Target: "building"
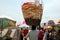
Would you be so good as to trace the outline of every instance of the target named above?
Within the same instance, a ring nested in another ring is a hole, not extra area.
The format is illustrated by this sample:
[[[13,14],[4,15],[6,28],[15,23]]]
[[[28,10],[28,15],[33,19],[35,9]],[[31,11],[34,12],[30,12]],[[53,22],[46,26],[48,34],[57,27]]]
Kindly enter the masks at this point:
[[[1,38],[4,40],[8,39],[9,38],[10,39],[11,37],[11,40],[19,40],[20,36],[20,32],[19,28],[15,27],[11,27],[13,28],[10,27],[8,28],[6,28],[2,29],[2,35],[0,37]]]
[[[13,20],[8,18],[0,18],[0,28],[10,27],[13,26],[11,27],[16,26],[16,21]]]

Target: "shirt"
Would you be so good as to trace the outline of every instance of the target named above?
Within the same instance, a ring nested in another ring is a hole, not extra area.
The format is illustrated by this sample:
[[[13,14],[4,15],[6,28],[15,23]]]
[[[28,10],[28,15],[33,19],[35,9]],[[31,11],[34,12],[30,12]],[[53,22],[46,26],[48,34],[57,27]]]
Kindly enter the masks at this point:
[[[39,38],[43,38],[44,34],[44,31],[42,30],[40,30],[38,36]]]
[[[38,40],[38,30],[33,30],[29,32],[25,37],[25,38],[29,37],[30,40]]]
[[[25,29],[24,32],[24,36],[26,36],[28,32],[28,29]]]

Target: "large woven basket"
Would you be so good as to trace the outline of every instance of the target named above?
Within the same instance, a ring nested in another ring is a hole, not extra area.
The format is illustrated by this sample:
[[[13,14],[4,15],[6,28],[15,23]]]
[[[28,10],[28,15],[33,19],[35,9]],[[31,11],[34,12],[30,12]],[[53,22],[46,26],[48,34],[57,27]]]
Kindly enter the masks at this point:
[[[42,4],[40,4],[36,7],[34,2],[27,2],[22,5],[22,10],[24,18],[28,26],[29,25],[33,25],[37,26],[40,25],[41,20],[43,11],[42,6]]]

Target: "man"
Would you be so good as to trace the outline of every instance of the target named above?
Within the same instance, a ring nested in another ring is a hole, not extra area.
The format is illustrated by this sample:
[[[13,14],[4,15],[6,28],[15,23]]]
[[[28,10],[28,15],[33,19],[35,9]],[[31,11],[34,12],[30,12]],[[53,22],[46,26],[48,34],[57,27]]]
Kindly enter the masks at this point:
[[[31,40],[38,40],[38,31],[36,29],[36,25],[35,27],[33,24],[32,29],[24,38],[30,37],[28,38]]]

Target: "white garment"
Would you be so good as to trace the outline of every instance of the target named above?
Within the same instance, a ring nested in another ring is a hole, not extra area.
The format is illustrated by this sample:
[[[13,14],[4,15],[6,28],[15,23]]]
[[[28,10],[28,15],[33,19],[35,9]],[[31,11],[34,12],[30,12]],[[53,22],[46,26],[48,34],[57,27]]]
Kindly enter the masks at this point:
[[[46,38],[46,34],[44,34],[43,39],[44,40],[48,40]]]
[[[30,40],[38,40],[38,30],[33,30],[29,32],[25,37],[25,38],[29,37]]]
[[[38,2],[41,0],[35,0],[35,5],[38,6],[39,6],[40,3]]]

